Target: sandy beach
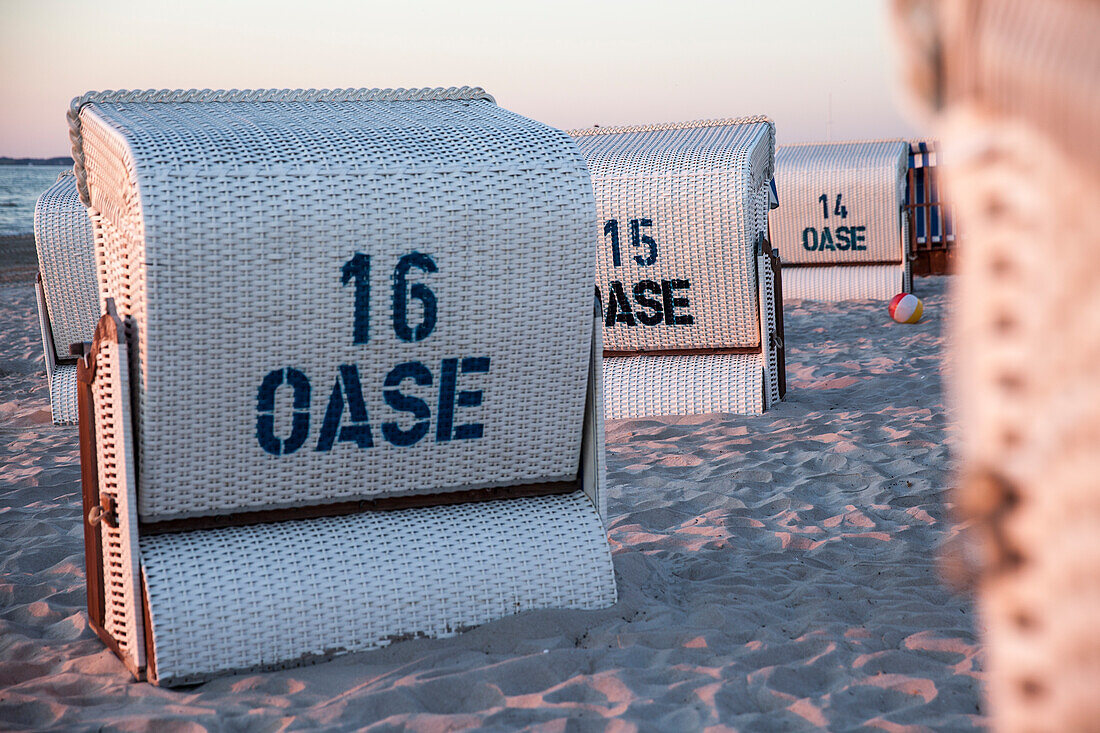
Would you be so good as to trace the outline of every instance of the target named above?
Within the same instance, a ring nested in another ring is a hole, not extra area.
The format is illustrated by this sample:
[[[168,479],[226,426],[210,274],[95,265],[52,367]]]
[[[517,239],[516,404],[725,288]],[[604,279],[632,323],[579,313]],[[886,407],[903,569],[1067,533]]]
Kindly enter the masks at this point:
[[[0,235],[0,282],[6,282],[33,281],[38,265],[33,235]],[[8,324],[4,323],[5,330]]]
[[[410,641],[303,669],[221,678],[196,687],[170,690],[137,683],[86,626],[76,428],[52,427],[31,282],[23,272],[0,280],[0,728],[158,730],[415,729],[664,730],[963,730],[983,727],[982,660],[971,603],[944,588],[936,572],[935,550],[953,530],[947,520],[952,434],[942,392],[947,278],[918,278],[915,291],[926,300],[925,319],[912,327],[891,323],[883,303],[787,304],[788,400],[760,417],[719,415],[609,422],[607,427],[612,545],[620,592],[619,604],[603,612],[539,611],[495,622],[450,639]]]

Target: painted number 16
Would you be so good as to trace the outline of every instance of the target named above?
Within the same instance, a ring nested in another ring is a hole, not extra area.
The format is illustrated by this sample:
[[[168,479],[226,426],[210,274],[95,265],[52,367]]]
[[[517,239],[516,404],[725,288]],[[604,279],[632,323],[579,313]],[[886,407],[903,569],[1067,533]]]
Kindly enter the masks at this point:
[[[412,342],[425,340],[433,332],[437,319],[437,302],[435,294],[426,284],[418,282],[408,285],[408,273],[414,268],[430,274],[439,270],[430,256],[414,251],[400,258],[393,272],[392,322],[395,335],[403,341]],[[369,255],[358,252],[342,266],[341,284],[346,285],[353,280],[355,293],[353,328],[353,344],[367,344],[370,337],[370,282],[371,260]],[[408,321],[408,302],[410,297],[420,301],[423,313],[421,322],[412,328]]]

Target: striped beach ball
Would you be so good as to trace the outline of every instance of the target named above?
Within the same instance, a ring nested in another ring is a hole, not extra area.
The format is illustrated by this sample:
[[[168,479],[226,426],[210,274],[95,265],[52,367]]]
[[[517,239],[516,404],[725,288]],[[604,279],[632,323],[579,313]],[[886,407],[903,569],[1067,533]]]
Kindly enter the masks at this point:
[[[913,294],[906,293],[902,293],[895,296],[891,301],[889,305],[889,312],[894,321],[900,323],[916,323],[920,321],[923,313],[923,302]]]

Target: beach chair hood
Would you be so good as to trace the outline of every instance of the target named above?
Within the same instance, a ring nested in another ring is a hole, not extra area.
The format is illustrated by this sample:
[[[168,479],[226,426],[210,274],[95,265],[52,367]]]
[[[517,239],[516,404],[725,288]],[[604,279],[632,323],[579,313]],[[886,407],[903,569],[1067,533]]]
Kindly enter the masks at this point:
[[[79,102],[78,177],[104,232],[104,298],[112,298],[136,335],[140,516],[147,521],[361,499],[571,480],[576,476],[590,334],[576,327],[579,312],[588,315],[592,276],[592,199],[585,163],[566,134],[502,109],[481,89],[458,90],[107,94]],[[557,368],[562,362],[576,365],[566,380]]]

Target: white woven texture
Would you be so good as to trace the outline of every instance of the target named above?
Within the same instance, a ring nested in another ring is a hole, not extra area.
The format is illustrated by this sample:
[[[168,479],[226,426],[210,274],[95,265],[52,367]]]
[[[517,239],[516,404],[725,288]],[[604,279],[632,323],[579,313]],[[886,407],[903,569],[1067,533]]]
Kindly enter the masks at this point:
[[[83,107],[90,102],[133,103],[202,103],[225,102],[263,103],[337,102],[430,101],[447,100],[483,100],[495,102],[492,96],[479,87],[438,87],[411,89],[398,88],[298,89],[188,89],[116,90],[87,93],[72,100],[68,114],[69,132],[74,160],[74,170],[81,199],[85,205],[90,205],[82,137],[80,114]]]
[[[584,161],[567,135],[497,107],[483,91],[460,90],[184,93],[116,93],[77,99],[74,155],[86,173],[99,251],[103,297],[114,297],[137,334],[141,517],[146,520],[573,478],[578,467],[588,363],[594,202]],[[459,375],[457,389],[481,391],[481,404],[456,407],[453,425],[482,424],[483,437],[437,441],[442,360],[489,356],[489,371]],[[420,417],[391,407],[384,395],[392,368],[417,361],[431,373],[418,382],[406,377],[397,387],[431,409],[428,433],[412,446],[397,446],[383,437],[382,423],[410,432]],[[344,405],[339,427],[353,427],[352,398],[340,365],[356,365],[373,446],[362,447],[349,437],[319,451],[328,406]],[[369,341],[352,343],[359,280],[340,281],[356,252],[369,256]],[[291,369],[309,380],[308,435],[289,453],[294,411]],[[428,287],[436,303],[437,321],[424,341],[403,341],[394,322],[422,325],[427,309],[410,287]],[[415,251],[430,258],[436,272],[413,266],[403,289],[394,281],[398,260]],[[273,414],[278,456],[265,451],[259,438],[259,413]],[[280,381],[273,410],[262,409],[260,387],[271,373]],[[405,293],[407,319],[396,317],[395,289]]]
[[[762,354],[723,354],[719,355],[686,355],[607,357],[603,362],[606,416],[611,419],[634,418],[651,416],[719,413],[760,414],[764,410],[763,387],[764,364]]]
[[[100,313],[95,264],[92,223],[78,196],[75,178],[72,174],[62,174],[55,183],[40,196],[35,207],[34,226],[39,265],[57,359],[70,359],[69,346],[74,343],[91,341]]]
[[[49,376],[49,380],[52,420],[54,425],[78,425],[77,367],[72,364],[57,364]]]
[[[99,524],[102,545],[105,607],[104,628],[117,641],[128,667],[135,672],[145,665],[143,619],[139,610],[140,556],[138,550],[138,527],[135,496],[133,443],[130,428],[131,423],[129,370],[125,368],[126,352],[124,345],[107,341],[97,355],[95,387],[93,391],[96,464],[99,493],[113,500],[118,518],[117,527],[109,527],[106,521]]]
[[[196,683],[215,673],[294,665],[379,646],[401,638],[452,635],[465,628],[522,611],[540,608],[600,609],[616,602],[614,572],[604,529],[584,494],[509,500],[256,525],[247,527],[144,537],[141,542],[159,685]]]
[[[849,263],[903,261],[905,243],[901,236],[901,211],[904,201],[909,145],[904,140],[887,141],[822,143],[780,146],[776,152],[775,175],[781,205],[772,218],[772,240],[786,263]],[[852,229],[862,227],[854,237]]]
[[[73,343],[90,341],[98,320],[99,304],[95,265],[92,225],[86,210],[78,197],[75,177],[70,173],[65,173],[37,200],[34,217],[35,239],[41,277],[40,319],[43,331],[43,346],[46,358],[53,424],[70,425],[77,423],[76,368],[70,364],[57,364],[57,359],[70,360],[69,347]]]
[[[39,277],[35,285],[40,331],[43,347],[45,368],[50,392],[52,422],[56,425],[74,425],[78,423],[77,367],[72,363],[59,363],[56,355],[42,281]]]
[[[862,300],[888,300],[903,290],[909,264],[899,265],[812,267],[792,267],[783,269],[783,296],[785,300],[806,299],[824,301]]]
[[[774,126],[766,117],[622,128],[599,128],[571,131],[587,160],[596,197],[598,218],[597,279],[607,315],[604,338],[608,350],[659,350],[711,347],[750,347],[759,345],[759,315],[757,302],[755,244],[767,229],[768,195],[774,152]],[[690,323],[669,322],[670,298],[683,298],[687,304],[672,308],[676,316],[691,319]],[[608,305],[616,296],[616,281],[632,313]],[[619,265],[615,266],[614,240],[618,239]]]

